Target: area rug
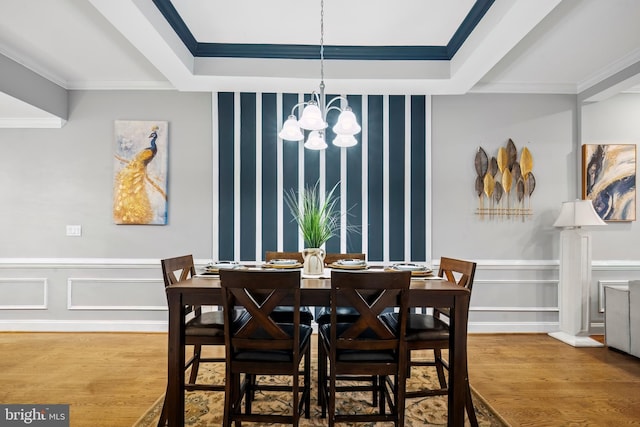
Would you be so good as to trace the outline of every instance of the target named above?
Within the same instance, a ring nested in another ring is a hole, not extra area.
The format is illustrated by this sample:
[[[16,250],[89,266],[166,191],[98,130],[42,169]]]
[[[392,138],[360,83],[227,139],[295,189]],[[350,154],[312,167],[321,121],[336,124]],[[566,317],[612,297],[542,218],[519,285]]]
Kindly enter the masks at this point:
[[[224,398],[224,392],[208,392],[197,391],[185,393],[185,425],[191,427],[218,426],[222,425]],[[443,426],[447,424],[447,403],[446,396],[410,399],[406,406],[406,426]],[[269,392],[265,394],[257,393],[252,409],[257,413],[264,411],[282,413],[290,412],[290,394]],[[472,387],[474,405],[480,426],[503,427],[509,426]],[[348,393],[341,393],[342,398],[336,403],[343,411],[374,411],[370,404],[371,394],[362,392],[343,397]],[[220,383],[224,378],[224,367],[220,364],[202,364],[198,378],[198,383]],[[327,420],[320,417],[320,408],[317,404],[317,396],[314,380],[312,384],[311,419],[301,418],[300,427],[328,426]],[[156,427],[165,397],[161,396],[139,420],[135,423],[133,427]],[[412,374],[408,381],[408,389],[415,388],[417,384],[433,384],[435,389],[438,377],[427,368],[413,369]],[[347,426],[380,426],[393,425],[389,423],[360,423],[356,424],[340,424]],[[314,363],[312,369],[312,379],[317,378]],[[272,425],[274,424],[245,423],[252,426]],[[263,379],[263,381],[278,381],[272,377]]]

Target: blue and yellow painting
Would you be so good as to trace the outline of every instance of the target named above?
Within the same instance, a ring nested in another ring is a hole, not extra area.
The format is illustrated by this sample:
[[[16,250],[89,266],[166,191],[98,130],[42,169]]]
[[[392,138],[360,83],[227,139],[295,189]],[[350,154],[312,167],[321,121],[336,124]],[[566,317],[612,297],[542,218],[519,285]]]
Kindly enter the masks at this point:
[[[167,199],[168,139],[168,121],[132,121],[116,120],[115,125],[115,139],[113,207],[113,219],[116,224],[142,224],[163,225],[167,224]]]
[[[606,221],[636,221],[636,144],[588,144],[583,146],[583,199],[589,199],[593,201],[594,208],[601,218]]]

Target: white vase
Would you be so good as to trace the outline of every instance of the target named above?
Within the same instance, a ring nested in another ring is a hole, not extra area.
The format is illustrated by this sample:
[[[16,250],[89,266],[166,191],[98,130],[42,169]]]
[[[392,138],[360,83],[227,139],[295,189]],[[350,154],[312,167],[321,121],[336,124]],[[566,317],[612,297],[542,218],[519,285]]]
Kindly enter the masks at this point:
[[[303,273],[311,275],[321,275],[324,271],[324,265],[325,251],[320,248],[305,248],[302,252],[303,257],[304,261],[303,266]]]

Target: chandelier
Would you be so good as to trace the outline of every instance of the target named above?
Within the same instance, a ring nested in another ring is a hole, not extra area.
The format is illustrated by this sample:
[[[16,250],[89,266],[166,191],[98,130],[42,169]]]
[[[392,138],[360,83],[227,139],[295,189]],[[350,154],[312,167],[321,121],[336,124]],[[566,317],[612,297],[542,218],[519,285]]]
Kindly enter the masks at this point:
[[[328,127],[327,118],[327,113],[332,110],[340,111],[337,122],[332,129],[336,136],[333,140],[333,144],[339,147],[350,147],[356,145],[357,141],[354,136],[362,130],[355,116],[348,104],[348,100],[342,96],[337,96],[326,102],[325,95],[324,72],[324,0],[321,0],[320,29],[320,71],[321,79],[319,87],[321,92],[312,91],[311,100],[297,104],[292,108],[291,113],[283,125],[278,135],[281,139],[291,141],[300,141],[306,138],[302,130],[310,131],[304,144],[305,148],[313,150],[322,150],[327,148],[325,129]],[[303,107],[300,119],[295,116],[295,110]]]

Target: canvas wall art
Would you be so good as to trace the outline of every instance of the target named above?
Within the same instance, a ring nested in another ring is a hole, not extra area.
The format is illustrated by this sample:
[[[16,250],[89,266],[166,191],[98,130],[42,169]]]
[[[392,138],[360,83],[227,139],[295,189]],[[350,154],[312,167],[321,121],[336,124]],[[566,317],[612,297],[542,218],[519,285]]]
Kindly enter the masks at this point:
[[[593,201],[595,210],[604,221],[636,221],[636,144],[587,144],[582,146],[582,197]]]
[[[116,224],[142,224],[165,225],[167,221],[167,192],[168,146],[168,121],[134,121],[116,120],[115,125],[114,185],[113,194],[113,219]]]

